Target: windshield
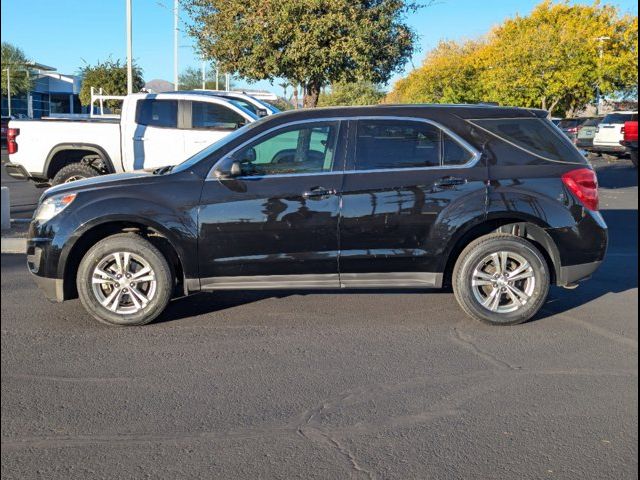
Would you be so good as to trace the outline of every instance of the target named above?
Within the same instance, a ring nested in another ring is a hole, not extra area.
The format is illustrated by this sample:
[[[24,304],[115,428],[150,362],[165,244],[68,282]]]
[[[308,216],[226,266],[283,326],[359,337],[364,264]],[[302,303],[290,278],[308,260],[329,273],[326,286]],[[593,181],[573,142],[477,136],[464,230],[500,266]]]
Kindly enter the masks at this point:
[[[234,140],[262,123],[262,121],[257,121],[246,125],[234,131],[228,135],[215,142],[181,163],[175,166],[171,171],[174,172],[180,172],[186,170],[201,161],[215,154],[215,152]]]

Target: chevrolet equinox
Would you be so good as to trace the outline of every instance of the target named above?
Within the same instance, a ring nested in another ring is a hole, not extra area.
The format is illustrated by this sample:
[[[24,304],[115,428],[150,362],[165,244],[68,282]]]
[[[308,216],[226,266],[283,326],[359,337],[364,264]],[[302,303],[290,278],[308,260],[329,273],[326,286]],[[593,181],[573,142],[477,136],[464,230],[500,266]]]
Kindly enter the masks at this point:
[[[534,317],[545,301],[551,284],[572,288],[591,275],[605,258],[608,230],[598,210],[597,176],[582,155],[548,119],[546,111],[481,105],[387,105],[383,106],[300,110],[277,114],[240,128],[177,166],[85,179],[52,187],[43,194],[30,226],[27,255],[28,267],[47,296],[57,302],[77,297],[96,320],[115,325],[143,325],[158,317],[171,299],[197,292],[236,289],[348,289],[439,288],[450,285],[462,309],[472,317],[496,325],[514,325]],[[214,117],[208,123],[214,131],[217,123]]]

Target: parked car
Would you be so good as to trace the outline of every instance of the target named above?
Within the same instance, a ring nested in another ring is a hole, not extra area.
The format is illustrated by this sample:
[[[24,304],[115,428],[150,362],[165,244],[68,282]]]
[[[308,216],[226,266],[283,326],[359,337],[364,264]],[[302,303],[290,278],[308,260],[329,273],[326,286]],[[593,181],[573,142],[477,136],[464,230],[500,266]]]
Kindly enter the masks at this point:
[[[11,117],[7,116],[2,116],[0,122],[0,139],[1,145],[4,149],[7,143],[7,135],[8,123]]]
[[[636,168],[638,167],[638,121],[638,120],[625,122],[623,133],[624,137],[621,143],[626,149],[629,154],[631,159],[633,163]]]
[[[238,104],[217,96],[181,92],[156,94],[140,93],[124,97],[121,118],[85,118],[79,119],[53,118],[38,120],[11,120],[8,131],[11,140],[8,144],[10,163],[6,166],[8,174],[17,178],[28,178],[40,183],[49,182],[54,185],[103,174],[125,172],[168,165],[177,164],[242,126],[255,121],[258,117]]]
[[[554,117],[553,117],[550,119],[553,124],[557,126],[562,120],[562,118]]]
[[[567,118],[563,119],[558,123],[558,127],[572,142],[572,143],[576,144],[579,130],[590,118],[588,117],[581,117],[579,118]]]
[[[486,106],[405,105],[297,110],[267,117],[234,132],[175,167],[92,178],[50,188],[43,195],[30,225],[27,255],[28,267],[48,297],[60,302],[78,295],[86,309],[99,321],[117,325],[144,325],[158,316],[172,298],[201,291],[269,289],[376,288],[438,288],[451,284],[458,302],[468,315],[489,323],[503,325],[518,324],[534,316],[545,302],[550,284],[572,287],[595,271],[605,257],[608,229],[598,211],[597,176],[580,153],[546,118],[546,111]]]
[[[626,121],[638,121],[638,115],[637,111],[632,112],[628,111],[620,111],[607,114],[597,128],[593,143],[592,151],[599,153],[605,153],[620,157],[626,154],[626,148],[619,143],[624,139],[623,127]]]
[[[259,117],[263,117],[273,115],[280,112],[280,110],[274,106],[259,99],[241,92],[231,91],[205,90],[194,90],[193,93],[198,93],[208,95],[212,95],[224,98],[250,111]]]
[[[602,121],[603,117],[593,117],[588,119],[582,124],[578,130],[577,134],[577,138],[575,143],[577,147],[584,150],[589,151],[593,148],[593,142],[596,132],[598,126]]]

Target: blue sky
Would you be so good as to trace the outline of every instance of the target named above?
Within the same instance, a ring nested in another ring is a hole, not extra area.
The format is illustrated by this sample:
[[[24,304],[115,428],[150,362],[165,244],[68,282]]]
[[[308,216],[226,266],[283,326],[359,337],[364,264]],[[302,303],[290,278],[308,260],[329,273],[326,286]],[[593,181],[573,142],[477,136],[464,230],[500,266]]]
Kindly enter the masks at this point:
[[[75,73],[85,62],[91,64],[109,57],[126,59],[125,14],[125,0],[1,0],[1,41],[8,41],[21,47],[32,60],[55,67],[62,73]],[[431,5],[410,16],[408,20],[420,35],[419,49],[406,67],[406,71],[420,64],[426,53],[442,39],[454,40],[480,36],[504,19],[519,14],[527,14],[541,0],[434,0]],[[172,0],[133,0],[133,50],[136,61],[143,68],[145,80],[160,78],[171,81],[173,76],[173,31]],[[199,61],[193,50],[194,41],[184,32],[184,21],[189,21],[186,13],[181,11],[182,34],[179,42],[180,70],[188,66],[200,66]],[[605,2],[618,6],[622,11],[637,15],[638,9],[636,0],[614,0]],[[254,84],[250,88],[262,88],[281,93],[280,88],[265,81]]]

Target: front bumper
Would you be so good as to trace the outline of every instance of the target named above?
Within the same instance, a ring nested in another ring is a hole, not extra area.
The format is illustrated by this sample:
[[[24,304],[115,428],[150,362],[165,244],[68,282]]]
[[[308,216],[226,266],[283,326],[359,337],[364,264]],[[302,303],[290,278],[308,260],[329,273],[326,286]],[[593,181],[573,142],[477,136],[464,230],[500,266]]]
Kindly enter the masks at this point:
[[[64,297],[64,289],[63,280],[59,279],[43,277],[33,274],[33,277],[37,285],[44,293],[47,299],[53,302],[63,302],[65,298]]]

